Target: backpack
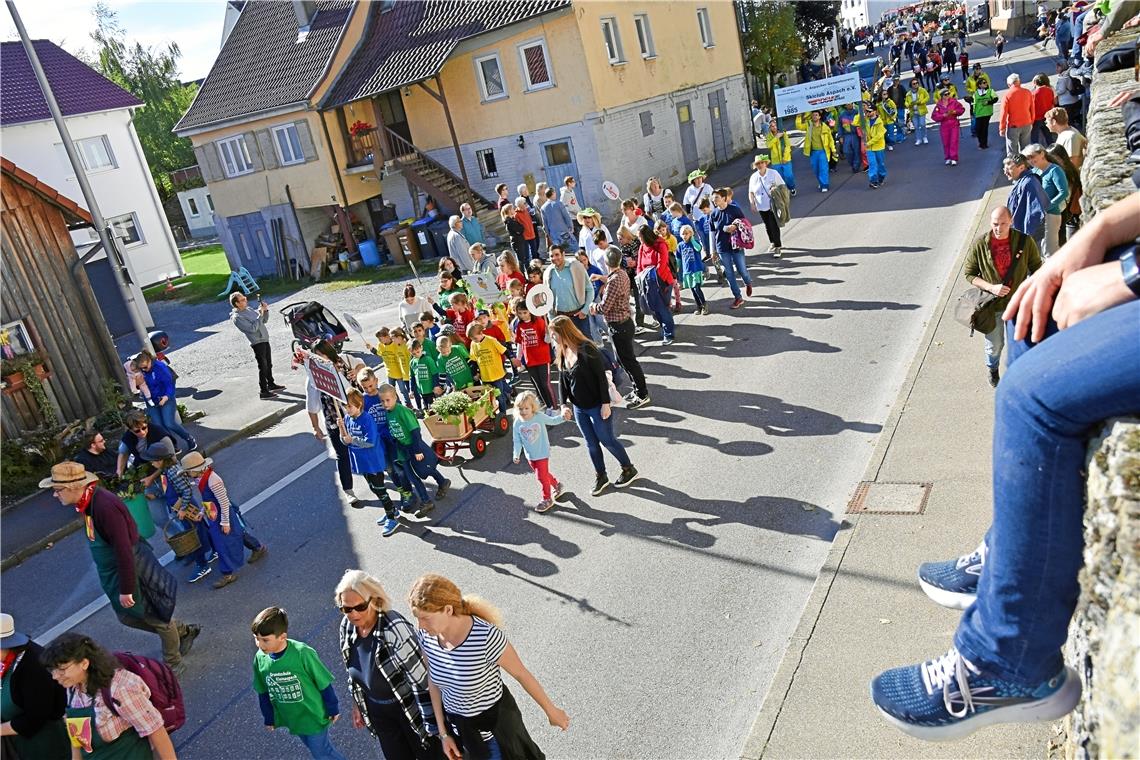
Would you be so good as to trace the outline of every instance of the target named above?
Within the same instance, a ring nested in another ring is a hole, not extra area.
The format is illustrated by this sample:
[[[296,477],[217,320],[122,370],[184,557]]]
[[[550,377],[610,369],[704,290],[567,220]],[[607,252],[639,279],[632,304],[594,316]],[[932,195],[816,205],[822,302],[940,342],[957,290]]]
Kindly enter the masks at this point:
[[[150,690],[150,702],[162,715],[164,727],[169,734],[185,724],[186,716],[181,687],[174,673],[169,666],[160,661],[128,652],[114,652],[113,655],[124,669],[140,677]],[[112,713],[118,717],[119,713],[116,707],[117,701],[112,697],[109,686],[100,690],[104,702]]]
[[[734,249],[744,249],[751,250],[754,246],[754,236],[751,224],[747,219],[742,217],[736,220],[736,230],[731,237],[731,244]]]
[[[1082,78],[1070,75],[1070,84],[1068,90],[1069,94],[1076,96],[1082,95],[1086,92],[1086,88]]]

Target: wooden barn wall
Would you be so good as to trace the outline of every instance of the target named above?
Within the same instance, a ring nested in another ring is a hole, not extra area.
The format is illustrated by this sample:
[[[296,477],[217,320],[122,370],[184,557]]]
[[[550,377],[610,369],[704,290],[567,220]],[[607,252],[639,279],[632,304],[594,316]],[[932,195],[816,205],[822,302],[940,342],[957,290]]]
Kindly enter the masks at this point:
[[[69,269],[77,256],[67,230],[62,211],[26,187],[5,177],[0,187],[1,242],[3,271],[0,280],[0,315],[5,323],[22,318],[29,327],[33,339],[46,357],[51,376],[43,384],[64,421],[83,419],[98,414],[101,409],[101,381],[117,374],[97,345],[99,331],[106,327],[90,322],[83,307],[81,287],[91,291],[82,267],[77,268],[78,286]],[[40,424],[34,402],[28,392],[2,396],[2,430],[5,436],[17,435],[20,430]]]

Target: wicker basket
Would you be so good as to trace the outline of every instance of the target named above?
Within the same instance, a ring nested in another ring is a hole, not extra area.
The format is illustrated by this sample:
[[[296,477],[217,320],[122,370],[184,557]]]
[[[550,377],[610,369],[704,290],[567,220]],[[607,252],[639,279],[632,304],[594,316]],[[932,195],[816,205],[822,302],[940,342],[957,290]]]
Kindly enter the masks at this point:
[[[202,546],[195,525],[190,525],[187,529],[171,534],[170,529],[175,522],[172,518],[164,527],[164,537],[177,558],[181,559],[194,553]]]

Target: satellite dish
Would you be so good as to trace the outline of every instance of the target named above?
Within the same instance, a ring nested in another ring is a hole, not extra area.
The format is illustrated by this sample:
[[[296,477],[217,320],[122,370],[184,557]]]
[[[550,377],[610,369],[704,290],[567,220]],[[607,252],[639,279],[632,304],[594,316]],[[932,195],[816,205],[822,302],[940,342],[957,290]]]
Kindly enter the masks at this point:
[[[359,335],[364,334],[359,323],[351,313],[344,313],[343,316],[345,322],[353,331]]]
[[[604,195],[611,200],[620,200],[620,194],[618,186],[612,182],[608,181],[604,181],[602,184],[602,190]]]
[[[551,312],[554,301],[554,296],[550,287],[545,284],[539,284],[532,288],[526,297],[526,303],[528,311],[533,315],[539,317],[544,317]]]

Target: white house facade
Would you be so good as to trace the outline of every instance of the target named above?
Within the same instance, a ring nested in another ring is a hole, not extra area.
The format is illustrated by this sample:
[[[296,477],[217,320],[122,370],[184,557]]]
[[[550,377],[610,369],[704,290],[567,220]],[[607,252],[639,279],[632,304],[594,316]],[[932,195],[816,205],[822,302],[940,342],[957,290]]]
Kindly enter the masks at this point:
[[[214,217],[215,209],[213,200],[208,187],[203,186],[188,190],[178,191],[177,197],[187,224],[187,231],[193,239],[215,237],[218,233]]]

